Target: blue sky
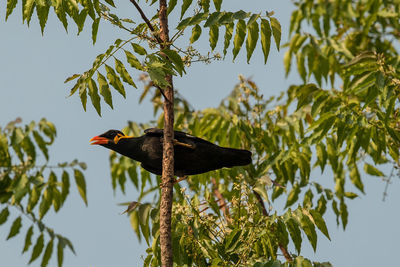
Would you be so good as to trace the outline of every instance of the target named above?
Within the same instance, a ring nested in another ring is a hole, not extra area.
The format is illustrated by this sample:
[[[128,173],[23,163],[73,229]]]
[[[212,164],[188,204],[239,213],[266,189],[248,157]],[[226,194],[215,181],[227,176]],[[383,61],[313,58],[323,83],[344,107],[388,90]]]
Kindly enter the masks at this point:
[[[25,123],[45,117],[56,124],[58,136],[50,151],[51,163],[62,162],[76,158],[89,164],[85,175],[87,183],[89,207],[85,206],[74,189],[63,209],[57,214],[49,213],[44,221],[58,232],[71,239],[78,255],[66,252],[64,267],[77,267],[140,266],[146,245],[139,243],[130,226],[128,217],[119,215],[122,209],[117,203],[135,200],[138,194],[132,187],[128,188],[126,196],[112,192],[109,172],[108,151],[99,147],[90,146],[88,139],[111,128],[119,129],[125,126],[127,120],[143,122],[153,119],[152,105],[147,102],[139,106],[138,101],[142,89],[127,89],[127,99],[114,95],[114,111],[103,105],[101,118],[89,104],[87,113],[83,111],[78,97],[67,98],[71,84],[64,85],[63,81],[72,74],[84,71],[90,67],[96,55],[105,51],[115,38],[127,36],[118,29],[101,21],[97,44],[92,46],[89,26],[77,37],[75,27],[71,21],[68,35],[60,23],[51,15],[43,37],[34,14],[30,28],[21,23],[20,5],[5,24],[5,2],[0,4],[0,35],[0,126],[20,116]],[[400,200],[399,180],[394,179],[385,202],[381,201],[385,185],[379,178],[364,176],[366,195],[349,202],[349,222],[346,232],[336,226],[335,218],[330,211],[326,217],[332,242],[319,234],[317,253],[313,252],[309,244],[304,242],[303,255],[313,260],[330,262],[340,267],[393,265],[397,260],[400,218],[398,207]],[[233,64],[230,54],[225,61],[216,62],[209,65],[197,64],[188,69],[186,76],[173,80],[177,89],[198,109],[216,106],[231,90],[236,83],[238,75],[251,76],[265,95],[277,95],[291,84],[300,81],[292,74],[285,80],[282,62],[284,54],[272,47],[267,65],[262,64],[262,54],[259,45],[249,65],[245,61],[245,56],[242,51]],[[230,0],[223,3],[223,10],[242,10],[255,12],[274,11],[282,25],[282,41],[287,40],[289,16],[293,7],[290,1],[251,1]],[[21,256],[24,235],[5,242],[10,223],[0,227],[0,258],[4,267],[25,267],[30,255]],[[122,16],[140,20],[137,12],[127,0],[119,6]],[[49,266],[57,266],[53,257]],[[41,265],[39,260],[31,266]],[[331,178],[324,175],[321,180]]]

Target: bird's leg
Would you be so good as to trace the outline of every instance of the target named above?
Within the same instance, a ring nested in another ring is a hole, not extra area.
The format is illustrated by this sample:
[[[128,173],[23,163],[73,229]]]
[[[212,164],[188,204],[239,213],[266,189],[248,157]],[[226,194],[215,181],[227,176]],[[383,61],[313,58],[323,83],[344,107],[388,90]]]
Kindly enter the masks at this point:
[[[180,177],[174,181],[174,184],[178,183],[188,178],[186,177],[188,176],[182,176],[184,177]]]
[[[173,144],[176,145],[182,146],[185,147],[192,149],[194,149],[197,147],[193,144],[188,144],[177,141],[179,140],[173,139]]]

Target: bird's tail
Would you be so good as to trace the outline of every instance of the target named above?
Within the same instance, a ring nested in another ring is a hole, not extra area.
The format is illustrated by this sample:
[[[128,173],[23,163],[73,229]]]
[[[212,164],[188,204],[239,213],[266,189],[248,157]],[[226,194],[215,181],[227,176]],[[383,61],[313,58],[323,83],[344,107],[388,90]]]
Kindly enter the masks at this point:
[[[252,157],[251,159],[252,154],[250,151],[246,150],[230,148],[224,148],[224,159],[225,167],[242,166],[250,164],[252,161]]]

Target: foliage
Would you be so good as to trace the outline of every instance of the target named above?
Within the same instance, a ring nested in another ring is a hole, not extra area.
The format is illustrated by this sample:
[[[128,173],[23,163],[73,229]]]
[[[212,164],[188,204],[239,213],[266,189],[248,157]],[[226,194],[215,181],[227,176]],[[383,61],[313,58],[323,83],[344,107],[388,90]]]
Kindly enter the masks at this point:
[[[300,256],[305,236],[315,251],[317,247],[318,233],[330,238],[323,216],[329,207],[336,214],[337,224],[346,227],[349,217],[346,202],[357,197],[359,192],[364,193],[364,174],[390,179],[392,177],[380,170],[380,164],[399,168],[400,123],[399,119],[400,57],[398,52],[400,4],[398,0],[334,1],[299,0],[294,2],[297,8],[292,14],[284,61],[287,76],[294,66],[303,83],[291,86],[278,98],[265,99],[254,82],[241,77],[238,85],[219,107],[194,111],[184,98],[177,95],[175,127],[224,146],[250,149],[254,156],[252,166],[216,171],[187,178],[187,189],[175,184],[173,216],[173,237],[174,259],[177,265],[246,266],[330,266],[330,264],[313,262]],[[159,30],[156,11],[148,23],[136,23],[129,19],[121,18],[111,12],[115,6],[112,0],[105,0],[106,4],[88,0],[33,1],[27,0],[22,3],[24,21],[28,23],[35,8],[43,31],[51,5],[66,29],[66,15],[73,19],[81,32],[87,14],[93,19],[92,34],[95,43],[100,19],[105,19],[133,36],[127,40],[118,39],[103,53],[97,56],[91,68],[84,73],[71,76],[66,82],[76,80],[70,95],[78,93],[85,111],[88,95],[98,114],[101,114],[101,97],[113,109],[111,86],[125,98],[127,85],[136,87],[131,70],[147,73],[140,80],[147,82],[141,100],[155,87],[152,98],[156,114],[161,104],[162,90],[169,85],[165,77],[169,75],[182,76],[191,64],[198,61],[209,62],[223,57],[216,51],[221,50],[225,59],[231,46],[234,61],[245,45],[247,63],[260,42],[265,62],[268,58],[272,37],[279,51],[282,28],[271,12],[255,14],[240,11],[234,12],[222,11],[222,0],[183,1],[171,0],[167,12],[180,17],[169,44],[172,49],[160,49]],[[159,215],[160,179],[141,169],[137,163],[112,152],[110,156],[112,187],[125,193],[128,178],[141,194],[128,210],[132,226],[139,239],[143,238],[149,246],[144,266],[156,266],[160,264]],[[124,130],[126,134],[140,135],[149,125],[163,127],[162,115],[158,121],[141,126],[131,121]],[[194,47],[207,28],[210,52],[204,56]],[[43,235],[40,235],[32,253],[33,261],[44,247]],[[22,137],[17,153],[30,153],[32,145]],[[45,191],[55,189],[59,184],[53,185],[55,175],[50,172]],[[12,225],[10,237],[18,233],[22,219],[17,218]],[[6,18],[11,14],[18,0],[9,0],[7,6]],[[44,210],[59,204],[56,200],[51,203],[43,193]],[[178,47],[175,41],[186,36],[188,48]],[[9,194],[23,198],[28,194],[24,190]],[[332,184],[319,177],[330,175],[334,178]],[[78,186],[83,184],[81,175],[76,175]],[[19,182],[8,185],[13,190],[19,186]],[[9,142],[16,142],[17,135],[13,133]],[[47,155],[40,142],[36,141],[39,148]],[[54,243],[50,241],[47,246],[51,252]],[[144,1],[150,6],[158,1]],[[187,15],[189,8],[194,11],[192,16]],[[17,201],[23,213],[27,210]],[[148,202],[149,195],[154,197],[152,202]],[[0,217],[7,217],[8,209]],[[85,194],[82,185],[79,193]],[[44,264],[48,256],[44,252]],[[184,35],[186,29],[192,34]],[[224,28],[224,37],[219,38]]]
[[[10,228],[7,240],[16,236],[21,232],[23,225],[30,225],[26,232],[22,254],[31,250],[30,263],[36,260],[42,255],[41,266],[47,266],[53,252],[53,248],[57,245],[57,254],[58,266],[62,266],[64,251],[66,247],[75,253],[71,242],[63,236],[54,232],[54,230],[46,225],[43,220],[52,206],[56,213],[63,207],[70,190],[70,174],[67,170],[73,171],[77,186],[86,205],[86,184],[81,169],[86,169],[86,164],[75,160],[69,163],[60,163],[55,166],[49,165],[49,146],[53,144],[56,136],[56,128],[52,123],[44,119],[37,123],[32,122],[22,127],[17,125],[22,121],[18,119],[6,125],[4,129],[0,128],[0,226],[15,217]],[[39,165],[40,157],[44,157],[44,164]]]
[[[105,52],[97,56],[91,68],[82,74],[75,74],[65,80],[67,82],[77,79],[71,91],[70,96],[78,92],[84,109],[86,110],[87,95],[89,95],[92,103],[99,115],[101,115],[101,100],[99,93],[103,98],[104,102],[113,108],[110,85],[125,98],[126,93],[124,83],[137,88],[135,83],[125,66],[127,62],[135,71],[148,73],[154,86],[164,89],[168,84],[165,78],[169,74],[182,76],[185,72],[185,67],[196,61],[207,61],[221,58],[218,53],[211,57],[203,56],[194,49],[193,45],[201,36],[203,28],[209,28],[209,44],[212,52],[217,48],[220,28],[225,29],[225,34],[223,40],[223,55],[226,56],[228,47],[233,44],[232,54],[234,60],[245,43],[248,63],[259,41],[261,44],[261,48],[264,54],[264,62],[267,62],[272,36],[279,51],[281,35],[281,27],[278,21],[268,13],[264,15],[245,12],[241,10],[236,12],[220,12],[220,1],[214,1],[216,11],[210,12],[209,0],[197,3],[197,10],[194,16],[183,18],[193,1],[184,1],[181,8],[181,19],[170,42],[174,49],[159,49],[159,35],[156,15],[150,20],[151,24],[141,23],[132,28],[124,24],[132,25],[132,21],[120,19],[114,14],[111,18],[108,11],[101,12],[102,16],[115,25],[129,32],[134,36],[126,40],[117,39]],[[190,27],[192,31],[189,48],[183,48],[176,46],[176,42]],[[171,1],[168,12],[175,12],[176,2]],[[115,61],[114,67],[106,63],[110,59]],[[123,52],[123,60],[117,57],[118,52]],[[97,84],[93,77],[97,72]],[[106,75],[102,74],[102,66],[104,68]]]
[[[174,257],[177,264],[222,266],[229,265],[253,266],[273,264],[281,250],[286,260],[295,264],[302,259],[306,266],[312,266],[311,262],[301,257],[302,231],[315,250],[317,246],[317,228],[329,239],[329,235],[323,217],[329,206],[337,217],[337,222],[345,228],[348,221],[347,201],[358,197],[354,190],[364,193],[363,178],[365,174],[391,179],[389,175],[380,171],[378,165],[392,165],[394,169],[399,167],[399,55],[391,40],[399,40],[398,28],[399,8],[394,1],[368,1],[364,3],[349,1],[344,2],[296,1],[298,9],[293,12],[290,29],[292,33],[284,59],[286,73],[290,72],[292,57],[296,58],[297,71],[304,84],[290,86],[286,93],[287,97],[284,102],[270,106],[273,99],[264,100],[253,81],[242,78],[237,88],[219,107],[200,111],[188,110],[189,104],[179,98],[181,105],[176,105],[176,120],[175,127],[224,146],[250,148],[254,152],[253,166],[212,172],[187,178],[189,193],[180,192],[186,190],[175,184],[173,227],[174,239]],[[142,196],[152,190],[157,193],[153,204],[144,203],[130,215],[133,229],[149,243],[150,235],[154,238],[143,265],[157,266],[160,262],[158,223],[158,188],[151,184],[143,185],[152,179],[145,178],[139,188]],[[138,125],[131,122],[125,132],[138,134]],[[319,178],[327,173],[333,176],[333,186]],[[116,169],[120,157],[112,153],[111,169]],[[195,40],[202,29],[194,25],[191,40]],[[316,35],[303,31],[305,21],[309,23]],[[286,255],[291,242],[298,254],[293,252]],[[114,174],[113,178],[122,184],[126,182]],[[159,93],[152,97],[157,108]],[[350,190],[345,180],[349,180],[353,185]],[[283,209],[278,207],[282,199],[285,204]],[[316,167],[320,169],[321,175],[312,169]],[[329,264],[312,263],[317,267]],[[320,23],[325,27],[323,32],[319,29]],[[343,3],[347,8],[348,12],[343,12]],[[330,82],[331,89],[323,88]],[[161,116],[157,126],[162,127]],[[269,207],[263,209],[265,201]],[[277,100],[284,100],[282,95]]]

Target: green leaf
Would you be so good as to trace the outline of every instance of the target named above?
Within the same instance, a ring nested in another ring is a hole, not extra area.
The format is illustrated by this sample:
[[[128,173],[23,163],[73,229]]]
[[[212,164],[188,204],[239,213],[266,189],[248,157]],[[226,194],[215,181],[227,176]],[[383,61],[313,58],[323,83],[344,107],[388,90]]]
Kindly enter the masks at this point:
[[[92,40],[93,44],[95,44],[97,39],[98,28],[99,28],[100,17],[95,19],[94,20],[92,24]]]
[[[307,72],[305,66],[305,55],[304,51],[300,51],[300,50],[296,53],[297,69],[299,74],[304,83],[306,83]]]
[[[46,142],[44,140],[37,131],[34,130],[33,133],[32,131],[35,141],[47,160],[49,159],[48,150],[46,144]]]
[[[53,197],[53,205],[55,212],[58,212],[62,205],[62,200],[60,191],[56,188],[58,187],[53,186],[52,189],[53,187],[53,193],[52,191]]]
[[[78,35],[81,31],[82,32],[86,18],[88,14],[88,10],[86,9],[82,9],[78,16],[77,15],[75,19],[74,19],[78,27]]]
[[[10,213],[7,207],[6,207],[1,211],[0,216],[0,225],[4,224],[7,220],[8,217]]]
[[[67,78],[64,82],[65,83],[66,83],[77,78],[81,76],[80,74],[75,74]],[[72,92],[71,96],[73,94]]]
[[[182,77],[182,73],[186,73],[185,71],[183,62],[180,56],[176,51],[168,49],[163,49],[162,52],[166,54],[168,57],[168,58],[173,64],[175,68],[179,73]]]
[[[12,12],[14,8],[15,8],[17,4],[17,0],[7,0],[6,15],[6,22],[9,16]]]
[[[295,184],[289,194],[287,200],[285,207],[286,208],[294,204],[298,199],[300,191],[300,188],[298,184]]]
[[[37,1],[36,10],[39,21],[40,26],[41,28],[41,32],[43,36],[45,26],[47,21],[49,12],[50,6],[44,3],[44,5],[37,4],[41,2],[39,1]]]
[[[30,196],[28,201],[27,210],[28,212],[32,212],[32,211],[35,207],[37,204],[39,200],[41,195],[40,196],[40,191],[41,189],[40,185],[35,185],[29,193],[30,193]]]
[[[96,73],[98,74],[97,81],[98,81],[100,94],[102,95],[105,102],[113,109],[112,97],[110,88],[105,77],[99,72]]]
[[[177,0],[169,0],[168,4],[167,15],[168,15],[172,12],[175,7],[177,3]]]
[[[151,204],[145,203],[147,204],[144,204],[140,205],[138,212],[139,221],[141,230],[144,237],[148,245],[149,245],[150,232],[149,225],[149,217],[151,208]]]
[[[225,27],[224,45],[223,53],[225,57],[227,50],[230,44],[230,42],[232,38],[234,27],[234,23],[232,22],[233,23],[226,24]]]
[[[79,90],[79,94],[84,111],[86,111],[87,98],[86,83],[85,81],[81,81],[79,84],[77,83]],[[72,90],[71,93],[72,95]],[[78,81],[79,83],[79,80]]]
[[[116,70],[123,80],[125,82],[131,85],[135,88],[137,88],[137,87],[132,78],[126,69],[124,65],[121,61],[116,58],[115,59],[115,68]]]
[[[65,244],[63,241],[64,240],[60,238],[58,239],[57,250],[57,259],[58,267],[62,267],[63,260],[64,256],[64,252]]]
[[[140,55],[146,55],[147,53],[148,52],[144,49],[146,48],[144,48],[138,44],[134,43],[131,43],[132,47],[135,52],[136,53]]]
[[[204,25],[204,27],[209,27],[214,25],[218,23],[219,19],[226,13],[224,12],[215,12],[211,14],[210,14]],[[218,24],[217,26],[219,26]]]
[[[63,2],[61,1],[57,1],[55,5],[53,6],[54,8],[54,10],[58,18],[62,23],[67,33],[68,22],[66,16],[66,12],[63,6]]]
[[[270,19],[272,30],[272,32],[276,45],[278,52],[280,48],[281,32],[281,26],[279,22],[276,18],[271,17]]]
[[[114,0],[106,0],[104,1],[113,7],[115,7],[115,5],[113,1]]]
[[[281,244],[285,247],[287,247],[288,243],[289,243],[289,239],[286,225],[284,223],[281,219],[278,219],[277,222],[277,235],[279,239],[280,243]]]
[[[46,267],[48,264],[52,254],[53,250],[53,239],[51,239],[49,243],[47,245],[44,253],[43,256],[41,264],[41,267]]]
[[[353,184],[362,192],[364,193],[364,188],[363,184],[361,180],[360,174],[357,166],[352,166],[351,168],[350,175],[350,179]]]
[[[233,18],[237,20],[243,20],[247,18],[248,16],[249,18],[250,13],[248,13],[242,10],[240,10],[238,11],[233,14]]]
[[[236,31],[234,39],[233,58],[234,59],[235,59],[239,52],[243,44],[246,34],[246,24],[244,20],[239,20],[236,27]]]
[[[39,206],[39,215],[40,219],[42,219],[48,211],[51,206],[52,202],[52,188],[48,186],[44,192],[42,198],[42,200]]]
[[[327,227],[323,218],[319,212],[315,210],[309,210],[310,213],[313,219],[315,224],[322,233],[330,240],[331,240],[329,234]]]
[[[284,55],[284,60],[283,58],[285,72],[285,76],[287,77],[290,71],[291,65],[292,54],[290,50],[287,50]]]
[[[367,163],[365,163],[364,167],[364,171],[368,174],[375,176],[377,176],[381,177],[385,176],[382,172],[373,166]]]
[[[340,203],[340,213],[343,225],[343,226],[344,231],[346,227],[348,222],[348,212],[347,207],[344,201],[342,200]]]
[[[189,7],[192,3],[193,0],[183,0],[183,3],[181,9],[181,13],[180,20],[182,20],[182,18]]]
[[[40,255],[43,249],[44,245],[44,237],[43,232],[37,239],[36,243],[33,249],[30,260],[29,259],[29,264],[36,260]]]
[[[202,32],[202,28],[198,25],[195,25],[192,29],[192,34],[190,38],[190,43],[193,43],[198,40]]]
[[[261,41],[262,49],[264,56],[264,65],[267,61],[270,49],[271,39],[271,29],[268,20],[262,19],[261,20]]]
[[[22,12],[23,18],[23,23],[26,19],[28,25],[28,27],[34,10],[35,4],[35,0],[27,0],[23,2]]]
[[[209,12],[210,2],[210,0],[200,0],[200,4],[204,11],[205,12]]]
[[[189,22],[188,24],[189,26],[192,25],[196,25],[200,23],[204,20],[207,19],[208,15],[208,13],[206,12],[202,12],[204,13],[199,13],[192,17]]]
[[[314,252],[316,251],[317,241],[317,236],[314,225],[308,217],[309,216],[303,215],[300,216],[301,227],[305,233],[311,244],[314,250]]]
[[[10,231],[7,237],[7,241],[8,240],[13,237],[17,235],[19,232],[22,226],[22,219],[23,218],[19,217],[15,219],[10,229]]]
[[[109,81],[109,82],[125,99],[126,95],[125,90],[120,79],[115,72],[113,68],[112,68],[106,64],[105,65],[106,70],[107,74],[107,77]]]
[[[33,230],[33,226],[34,225],[30,226],[26,234],[25,238],[24,247],[22,253],[24,253],[28,250],[32,243]]]
[[[301,232],[298,224],[294,219],[290,218],[286,221],[286,225],[292,240],[298,253],[300,254],[301,249],[301,245],[302,241]]]
[[[352,199],[359,197],[358,196],[356,193],[352,192],[345,192],[344,196],[347,198]]]
[[[137,236],[140,242],[141,239],[140,230],[140,228],[139,230],[140,225],[139,221],[138,212],[136,211],[134,211],[130,213],[130,221],[131,225]]]
[[[63,171],[62,176],[62,180],[61,178],[62,183],[61,188],[61,203],[64,203],[66,198],[69,193],[70,183],[69,174],[65,171]]]
[[[219,11],[220,11],[222,2],[222,0],[213,0],[214,5],[216,10]]]
[[[247,62],[248,64],[253,53],[257,43],[259,35],[259,26],[257,22],[255,21],[250,24],[249,23],[247,27],[248,33],[246,43],[247,58]]]
[[[212,50],[212,52],[215,48],[217,44],[219,36],[219,27],[217,25],[213,25],[210,27],[209,34],[209,40],[210,46]]]
[[[240,239],[239,239],[242,233],[242,229],[235,228],[226,238],[225,241],[225,250],[226,252],[230,252],[234,251],[237,246],[238,242],[239,244]]]
[[[95,108],[99,116],[101,116],[101,112],[100,97],[98,94],[98,89],[96,84],[94,80],[92,79],[91,78],[88,82],[89,94],[90,97],[93,105]]]
[[[74,173],[75,180],[78,190],[78,191],[81,197],[87,206],[88,202],[87,204],[86,189],[86,184],[84,176],[82,172],[76,169],[75,168]]]
[[[131,65],[131,67],[135,68],[141,71],[143,70],[143,66],[142,65],[136,57],[130,52],[126,50],[124,50],[125,53],[127,58],[127,62]]]

